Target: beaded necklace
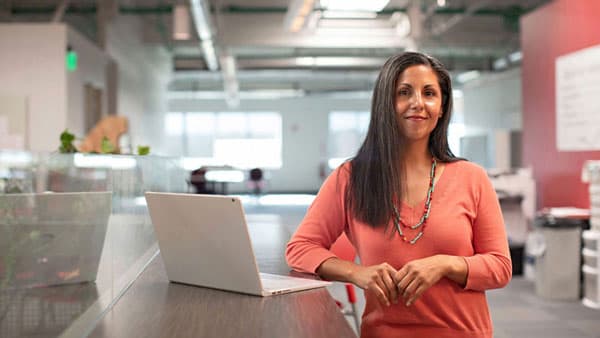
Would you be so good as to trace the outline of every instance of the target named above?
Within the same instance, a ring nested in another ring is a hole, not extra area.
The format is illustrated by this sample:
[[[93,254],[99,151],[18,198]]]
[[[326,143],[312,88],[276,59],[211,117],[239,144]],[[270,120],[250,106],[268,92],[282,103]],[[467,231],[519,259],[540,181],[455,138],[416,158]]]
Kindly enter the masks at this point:
[[[434,184],[435,172],[437,164],[435,158],[432,158],[432,161],[430,173],[430,179],[428,191],[423,214],[420,219],[419,222],[412,226],[407,224],[400,218],[400,214],[394,203],[393,208],[394,213],[393,218],[394,224],[402,240],[411,244],[415,244],[423,235],[424,229],[425,231],[426,222],[429,216],[430,212],[432,194],[434,190]],[[413,230],[421,227],[419,233],[410,241],[403,232],[401,226],[412,229]]]

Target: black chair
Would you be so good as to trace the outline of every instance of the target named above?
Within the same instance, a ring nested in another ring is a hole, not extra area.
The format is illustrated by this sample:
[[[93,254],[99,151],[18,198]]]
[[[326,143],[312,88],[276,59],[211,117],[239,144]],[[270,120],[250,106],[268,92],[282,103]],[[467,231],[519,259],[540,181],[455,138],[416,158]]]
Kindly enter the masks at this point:
[[[263,171],[259,168],[254,168],[250,170],[249,174],[249,178],[248,185],[252,194],[256,195],[260,195],[261,194],[264,187],[264,179]]]
[[[205,176],[207,171],[207,169],[203,167],[199,167],[201,168],[196,169],[191,172],[189,181],[188,182],[189,185],[194,187],[195,193],[202,194],[215,194],[214,187],[207,181]]]

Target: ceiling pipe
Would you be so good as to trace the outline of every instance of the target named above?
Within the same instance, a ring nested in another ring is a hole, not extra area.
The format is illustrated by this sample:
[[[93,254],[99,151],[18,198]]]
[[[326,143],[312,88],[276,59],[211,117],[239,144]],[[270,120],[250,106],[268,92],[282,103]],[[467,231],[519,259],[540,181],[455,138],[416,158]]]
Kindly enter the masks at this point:
[[[432,36],[438,36],[449,30],[449,29],[453,27],[464,19],[474,14],[475,12],[484,7],[487,6],[490,0],[484,0],[482,1],[478,1],[473,4],[466,9],[464,13],[455,15],[444,22],[437,25],[432,28]]]
[[[69,2],[69,0],[63,0],[56,9],[55,11],[52,19],[51,22],[56,23],[61,22],[64,16],[64,14]]]
[[[308,16],[313,11],[314,5],[315,0],[291,0],[285,15],[283,24],[286,31],[289,31],[294,33],[298,32],[306,25]]]
[[[210,71],[215,71],[219,69],[218,60],[214,44],[212,27],[210,16],[210,12],[207,7],[207,0],[190,0],[190,7],[192,15],[198,36],[201,41],[201,46],[206,64]]]
[[[240,100],[239,97],[239,85],[236,73],[236,67],[237,69],[235,58],[227,51],[222,53],[219,59],[222,71],[224,91],[225,95],[225,99],[227,104],[229,108],[238,108]]]

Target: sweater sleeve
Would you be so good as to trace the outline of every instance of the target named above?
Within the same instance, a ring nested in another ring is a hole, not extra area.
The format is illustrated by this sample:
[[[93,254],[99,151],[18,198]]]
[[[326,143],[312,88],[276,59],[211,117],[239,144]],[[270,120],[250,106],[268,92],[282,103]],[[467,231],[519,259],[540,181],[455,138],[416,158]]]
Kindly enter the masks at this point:
[[[476,196],[476,216],[473,223],[473,238],[474,256],[464,257],[468,267],[468,274],[465,289],[481,291],[503,287],[510,281],[512,274],[512,267],[505,227],[498,199],[494,189],[484,170],[480,168],[477,177],[479,181]]]
[[[346,228],[346,222],[344,197],[348,175],[348,163],[333,172],[325,181],[303,220],[287,245],[286,252],[286,260],[291,268],[301,272],[316,273],[317,268],[326,260],[337,256],[328,250]]]

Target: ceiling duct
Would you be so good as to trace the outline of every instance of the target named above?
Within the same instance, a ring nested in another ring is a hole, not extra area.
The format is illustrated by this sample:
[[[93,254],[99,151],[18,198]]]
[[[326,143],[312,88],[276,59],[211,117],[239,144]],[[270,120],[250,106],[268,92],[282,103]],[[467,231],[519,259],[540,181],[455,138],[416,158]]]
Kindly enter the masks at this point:
[[[198,36],[201,41],[201,46],[206,63],[208,68],[213,71],[218,70],[218,62],[216,52],[214,45],[212,27],[210,17],[210,13],[207,7],[207,1],[203,0],[190,0],[190,8]]]

